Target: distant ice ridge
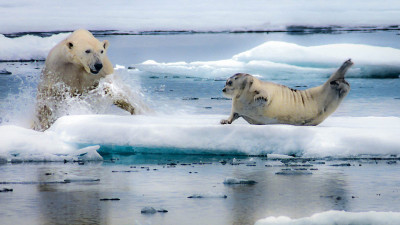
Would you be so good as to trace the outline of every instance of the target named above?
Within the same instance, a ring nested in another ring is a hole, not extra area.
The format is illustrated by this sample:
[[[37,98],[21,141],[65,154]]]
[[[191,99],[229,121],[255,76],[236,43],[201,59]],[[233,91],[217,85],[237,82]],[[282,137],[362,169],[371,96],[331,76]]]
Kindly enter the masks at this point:
[[[49,36],[51,37],[44,37],[46,38],[31,35],[27,35],[16,38],[8,38],[0,34],[0,60],[4,61],[9,60],[45,60],[48,54],[52,47],[53,47],[62,40],[66,38],[70,34],[68,33]]]
[[[0,12],[3,18],[0,22],[0,33],[5,33],[31,31],[48,31],[71,30],[82,28],[93,30],[148,31],[162,30],[167,31],[185,30],[190,31],[233,31],[260,30],[285,30],[287,26],[295,25],[320,26],[336,25],[345,27],[393,25],[397,25],[400,20],[400,5],[397,0],[379,1],[372,1],[354,0],[350,2],[344,0],[330,1],[302,0],[298,1],[280,0],[270,0],[266,1],[254,0],[241,1],[227,0],[216,1],[210,0],[193,0],[188,4],[179,0],[165,1],[159,1],[155,0],[128,2],[124,0],[106,1],[75,1],[71,2],[46,0],[34,2],[26,0],[15,0],[5,2],[0,5]],[[157,16],[153,16],[156,11]]]
[[[315,225],[338,224],[354,224],[373,225],[377,225],[400,224],[400,212],[376,212],[372,211],[368,212],[356,212],[334,211],[333,210],[320,213],[317,213],[311,216],[297,219],[292,219],[288,217],[284,216],[274,217],[268,217],[264,219],[258,220],[255,225]]]
[[[226,78],[238,72],[246,72],[260,77],[269,79],[277,77],[281,79],[287,79],[303,77],[327,77],[337,69],[346,60],[350,58],[355,64],[349,71],[347,77],[380,78],[399,78],[400,74],[400,49],[388,47],[381,47],[358,44],[332,44],[317,46],[303,46],[292,43],[273,41],[269,41],[249,50],[235,55],[230,59],[216,61],[163,63],[150,60],[134,66],[140,70],[155,73],[165,73],[210,78]]]
[[[230,125],[220,125],[218,121],[228,115],[211,115],[127,116],[103,115],[83,115],[79,116],[66,116],[59,119],[46,133],[56,137],[65,142],[83,145],[119,146],[131,146],[133,152],[173,154],[228,154],[261,155],[271,153],[288,155],[292,154],[305,157],[357,157],[361,155],[381,155],[400,154],[400,118],[396,117],[331,117],[318,126],[312,127],[284,125],[270,125],[264,126],[250,125],[241,119]]]
[[[163,74],[169,74],[189,76],[205,78],[226,78],[238,72],[246,72],[267,79],[275,78],[284,79],[289,79],[305,77],[327,77],[338,68],[346,60],[350,58],[355,64],[348,73],[346,77],[381,78],[399,78],[400,72],[400,49],[388,47],[382,47],[358,44],[332,44],[317,46],[303,46],[292,43],[273,41],[269,41],[252,49],[235,55],[231,58],[214,61],[182,62],[165,63],[152,60],[148,60],[142,63],[133,66],[142,71]],[[44,60],[52,47],[69,35],[69,32],[48,37],[40,37],[28,35],[17,38],[8,38],[0,34],[0,60]]]

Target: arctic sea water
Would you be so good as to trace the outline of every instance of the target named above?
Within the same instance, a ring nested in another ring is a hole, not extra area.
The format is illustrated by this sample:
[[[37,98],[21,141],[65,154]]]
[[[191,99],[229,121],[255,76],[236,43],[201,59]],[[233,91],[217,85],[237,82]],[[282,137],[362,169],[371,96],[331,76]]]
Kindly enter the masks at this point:
[[[28,129],[34,104],[36,85],[43,62],[26,63],[14,62],[0,62],[0,70],[5,69],[13,74],[0,76],[1,159],[11,162],[0,166],[0,189],[12,188],[14,192],[0,193],[0,204],[5,207],[0,216],[5,224],[29,223],[42,224],[67,223],[130,224],[250,224],[269,216],[269,223],[277,216],[296,218],[308,217],[315,214],[325,219],[342,210],[349,212],[396,212],[399,206],[398,156],[400,152],[398,137],[400,128],[400,86],[398,56],[400,45],[398,31],[379,31],[375,32],[352,32],[305,34],[275,33],[213,34],[97,36],[112,42],[108,54],[122,82],[130,86],[135,94],[154,110],[149,115],[132,117],[117,109],[101,106],[93,111],[85,105],[76,105],[70,116],[63,117],[46,133],[37,133]],[[242,120],[231,126],[220,126],[218,121],[229,116],[231,102],[220,94],[226,78],[237,72],[247,72],[268,80],[299,89],[320,85],[347,58],[335,59],[327,57],[334,54],[353,58],[356,67],[349,72],[350,94],[334,114],[319,127],[265,126],[249,126]],[[98,163],[43,163],[38,161],[62,161],[66,159],[99,159],[105,160]],[[228,177],[256,181],[256,184],[223,184]],[[147,206],[166,209],[168,213],[144,214],[140,210]],[[288,51],[274,56],[259,55],[259,50],[277,51],[283,49]],[[398,214],[390,215],[376,213],[373,218],[389,218],[399,222]],[[340,52],[335,52],[330,48],[335,44],[349,44]],[[354,54],[355,49],[371,50],[373,55]],[[316,55],[312,46],[323,46],[323,55]],[[373,63],[380,57],[393,57],[386,63]],[[299,57],[284,54],[302,51]],[[75,150],[88,146],[89,150],[82,153]],[[43,54],[33,49],[30,54]],[[114,198],[121,200],[99,201]],[[269,155],[269,160],[259,155]]]

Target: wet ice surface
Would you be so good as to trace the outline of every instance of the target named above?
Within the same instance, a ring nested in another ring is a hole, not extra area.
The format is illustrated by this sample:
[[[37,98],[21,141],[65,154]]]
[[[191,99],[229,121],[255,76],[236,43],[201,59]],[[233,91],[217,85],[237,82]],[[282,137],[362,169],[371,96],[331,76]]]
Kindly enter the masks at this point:
[[[350,159],[346,160],[318,159],[300,159],[296,158],[273,160],[267,160],[263,157],[252,158],[242,157],[158,155],[107,155],[103,163],[86,163],[82,165],[71,163],[8,164],[0,166],[0,189],[11,188],[13,192],[0,192],[2,208],[0,215],[3,224],[53,224],[63,220],[66,224],[77,223],[102,223],[106,221],[111,224],[137,223],[144,224],[251,224],[266,217],[283,215],[293,218],[303,218],[314,214],[331,210],[344,210],[348,212],[391,211],[400,207],[399,190],[400,179],[397,175],[400,171],[398,158],[382,160],[378,159]],[[253,184],[223,184],[227,177],[239,180],[252,180],[258,182]],[[149,206],[156,210],[165,209],[167,213],[146,214],[141,211]],[[289,170],[311,173],[307,175],[297,173],[283,176],[276,173]],[[112,173],[116,170],[124,171],[133,169],[139,171],[134,173]],[[72,177],[76,182],[61,182]],[[350,166],[331,166],[339,164],[350,164]],[[17,212],[24,212],[24,217],[18,216]],[[256,166],[248,166],[249,162],[253,162]],[[281,165],[271,167],[271,163]],[[103,199],[120,199],[106,201]]]

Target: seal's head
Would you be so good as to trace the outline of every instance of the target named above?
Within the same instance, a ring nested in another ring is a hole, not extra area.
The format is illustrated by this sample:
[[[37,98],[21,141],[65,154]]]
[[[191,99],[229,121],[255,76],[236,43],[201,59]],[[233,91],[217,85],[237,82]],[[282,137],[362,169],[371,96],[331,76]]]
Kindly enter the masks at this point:
[[[248,74],[244,73],[238,73],[227,79],[225,86],[222,91],[225,96],[230,97],[238,97],[250,84],[251,86],[252,80],[252,76]]]

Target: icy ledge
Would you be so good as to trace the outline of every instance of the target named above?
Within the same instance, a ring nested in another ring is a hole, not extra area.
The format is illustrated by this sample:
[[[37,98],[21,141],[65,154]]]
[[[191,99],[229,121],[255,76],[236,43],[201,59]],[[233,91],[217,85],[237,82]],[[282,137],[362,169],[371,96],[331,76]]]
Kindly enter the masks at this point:
[[[100,161],[104,159],[96,151],[101,147],[97,145],[79,149],[59,139],[58,137],[48,133],[43,133],[20,127],[14,126],[0,126],[0,163],[13,162],[47,162],[70,161]]]
[[[313,225],[338,224],[362,224],[367,225],[371,224],[377,225],[396,224],[400,224],[400,213],[398,212],[355,212],[335,211],[331,210],[333,211],[329,211],[315,214],[310,217],[306,217],[297,219],[292,219],[288,217],[284,216],[276,217],[268,217],[264,219],[258,220],[255,225]]]
[[[318,126],[311,127],[284,125],[271,125],[265,126],[249,125],[245,121],[240,120],[230,125],[220,125],[219,121],[228,115],[185,115],[163,116],[126,116],[104,115],[82,115],[61,117],[46,134],[55,137],[64,142],[78,144],[82,146],[86,145],[117,146],[130,146],[134,152],[174,154],[230,154],[263,155],[272,153],[288,155],[292,154],[305,157],[350,157],[362,155],[395,155],[400,154],[400,118],[396,117],[331,117]]]
[[[331,117],[317,127],[306,127],[286,125],[268,125],[264,126],[250,125],[241,119],[230,125],[220,125],[219,121],[228,115],[168,115],[146,116],[88,115],[62,116],[47,132],[39,132],[16,126],[0,126],[0,162],[19,161],[80,161],[103,160],[98,152],[103,153],[110,151],[117,153],[127,152],[136,153],[187,154],[208,154],[277,155],[292,155],[315,158],[326,157],[361,157],[376,156],[383,157],[387,156],[400,157],[400,117]]]

